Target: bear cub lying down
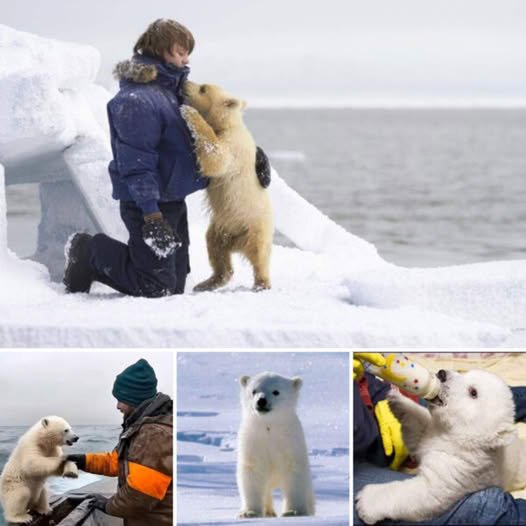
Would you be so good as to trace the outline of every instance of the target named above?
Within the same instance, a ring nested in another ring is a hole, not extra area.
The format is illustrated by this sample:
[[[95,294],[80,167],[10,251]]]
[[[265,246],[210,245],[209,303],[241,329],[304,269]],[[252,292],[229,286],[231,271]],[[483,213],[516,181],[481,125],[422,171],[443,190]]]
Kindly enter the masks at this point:
[[[402,425],[403,440],[410,453],[419,463],[418,475],[406,480],[382,484],[367,484],[356,497],[356,511],[365,524],[373,524],[384,519],[415,521],[423,521],[440,515],[468,494],[493,486],[509,491],[526,487],[526,445],[519,438],[514,425],[514,404],[510,388],[496,375],[482,370],[472,370],[464,374],[442,370],[437,375],[441,382],[441,389],[437,397],[429,402],[428,410],[392,389],[388,394],[389,406]]]
[[[269,289],[271,285],[269,271],[273,232],[272,212],[268,192],[260,185],[256,173],[256,146],[253,138],[243,121],[245,102],[233,97],[217,86],[206,84],[201,85],[188,81],[184,84],[185,104],[180,109],[194,137],[197,158],[202,174],[210,178],[207,194],[211,213],[211,220],[206,236],[209,260],[213,271],[212,276],[195,287],[196,291],[213,290],[227,284],[233,275],[232,254],[237,252],[246,257],[253,267],[255,290]]]
[[[79,440],[66,420],[57,416],[48,416],[40,420],[20,438],[16,447],[10,456],[0,476],[0,502],[3,508],[6,521],[14,523],[26,523],[33,519],[30,512],[46,515],[51,512],[45,481],[49,476],[58,476],[78,478],[78,470],[76,464],[66,459],[60,446],[71,445]]]

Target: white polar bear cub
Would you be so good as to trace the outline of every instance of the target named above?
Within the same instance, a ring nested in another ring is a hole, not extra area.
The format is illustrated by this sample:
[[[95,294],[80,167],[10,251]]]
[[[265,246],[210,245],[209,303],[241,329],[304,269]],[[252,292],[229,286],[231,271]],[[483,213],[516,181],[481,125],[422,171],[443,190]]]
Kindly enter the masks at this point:
[[[78,470],[75,463],[65,460],[61,446],[74,444],[79,440],[66,420],[57,416],[48,416],[40,420],[20,438],[16,447],[9,457],[0,477],[0,501],[4,510],[4,515],[7,522],[20,523],[30,522],[33,518],[28,512],[32,511],[42,514],[48,514],[52,511],[49,506],[47,490],[45,486],[46,479],[51,475],[78,478]]]
[[[384,519],[407,521],[424,521],[440,515],[466,495],[491,486],[497,486],[507,491],[526,487],[526,445],[519,438],[514,425],[514,404],[510,388],[496,375],[482,370],[472,370],[464,374],[442,370],[436,374],[441,382],[441,389],[437,397],[429,402],[428,410],[393,390],[388,393],[389,406],[402,424],[403,439],[409,451],[419,462],[418,475],[406,480],[382,484],[366,485],[356,498],[356,511],[365,524],[373,524]]]
[[[274,489],[280,489],[284,498],[282,514],[288,516],[315,515],[315,505],[307,449],[302,427],[296,412],[297,399],[303,381],[299,377],[287,378],[274,373],[264,372],[252,378],[245,376],[240,377],[241,393],[242,419],[238,437],[237,481],[242,503],[239,517],[276,517],[273,507],[272,493]]]

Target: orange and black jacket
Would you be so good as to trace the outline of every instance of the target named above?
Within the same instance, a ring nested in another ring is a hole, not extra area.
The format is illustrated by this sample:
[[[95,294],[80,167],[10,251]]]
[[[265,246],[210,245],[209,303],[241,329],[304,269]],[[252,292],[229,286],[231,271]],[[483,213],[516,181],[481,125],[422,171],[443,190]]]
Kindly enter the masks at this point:
[[[118,491],[107,503],[106,512],[111,515],[123,518],[125,526],[171,526],[173,522],[173,418],[172,399],[159,392],[154,399],[139,406],[133,414],[125,420],[119,443],[112,453],[87,453],[86,458],[86,471],[107,476],[118,476]]]

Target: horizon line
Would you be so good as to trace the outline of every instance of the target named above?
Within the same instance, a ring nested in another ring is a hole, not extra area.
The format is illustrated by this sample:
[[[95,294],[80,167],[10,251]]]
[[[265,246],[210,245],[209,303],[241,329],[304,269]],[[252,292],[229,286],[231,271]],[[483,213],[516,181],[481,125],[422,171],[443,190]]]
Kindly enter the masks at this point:
[[[368,109],[526,109],[526,98],[440,98],[436,97],[422,98],[351,98],[331,99],[316,97],[295,98],[253,97],[246,97],[247,103],[247,109]]]

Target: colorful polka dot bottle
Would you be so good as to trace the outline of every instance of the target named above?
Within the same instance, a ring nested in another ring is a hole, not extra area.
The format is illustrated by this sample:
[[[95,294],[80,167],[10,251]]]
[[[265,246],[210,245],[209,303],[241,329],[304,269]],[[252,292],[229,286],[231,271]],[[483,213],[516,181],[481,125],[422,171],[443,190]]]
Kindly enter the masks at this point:
[[[380,377],[404,390],[417,395],[423,398],[432,399],[436,397],[440,390],[440,381],[437,377],[422,366],[412,360],[402,353],[380,353],[386,358],[386,365],[379,367],[368,363],[364,363],[365,370],[370,373]]]

